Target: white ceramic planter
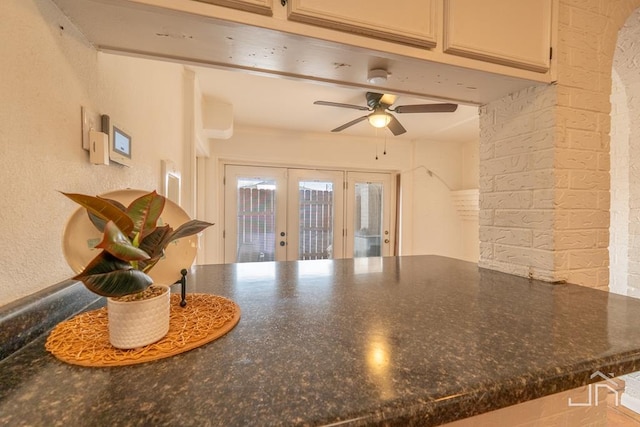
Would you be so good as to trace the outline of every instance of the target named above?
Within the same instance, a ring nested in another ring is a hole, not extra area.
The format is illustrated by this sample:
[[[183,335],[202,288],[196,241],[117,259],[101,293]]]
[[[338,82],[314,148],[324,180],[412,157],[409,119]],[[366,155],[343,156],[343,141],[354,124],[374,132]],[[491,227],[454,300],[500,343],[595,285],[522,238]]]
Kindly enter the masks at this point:
[[[131,349],[141,347],[156,342],[166,335],[169,329],[170,311],[170,288],[165,285],[154,285],[166,288],[166,292],[151,299],[136,301],[118,301],[111,298],[107,298],[107,304],[109,335],[110,342],[114,347],[122,349]]]

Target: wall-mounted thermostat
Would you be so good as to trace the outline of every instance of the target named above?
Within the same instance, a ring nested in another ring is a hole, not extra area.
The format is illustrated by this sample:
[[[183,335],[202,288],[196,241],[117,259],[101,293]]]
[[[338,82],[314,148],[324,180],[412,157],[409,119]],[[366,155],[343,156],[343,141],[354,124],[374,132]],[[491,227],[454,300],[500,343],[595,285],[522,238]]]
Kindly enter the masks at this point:
[[[107,115],[101,115],[102,127],[102,131],[109,136],[109,157],[111,161],[127,166],[131,166],[132,152],[132,137],[120,126],[112,122],[110,117]]]

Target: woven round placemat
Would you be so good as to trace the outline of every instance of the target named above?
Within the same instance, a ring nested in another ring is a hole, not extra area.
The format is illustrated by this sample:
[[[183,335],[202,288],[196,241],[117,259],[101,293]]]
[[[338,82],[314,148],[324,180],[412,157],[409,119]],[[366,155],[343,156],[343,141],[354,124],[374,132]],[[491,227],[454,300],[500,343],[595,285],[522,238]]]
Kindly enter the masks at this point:
[[[187,304],[184,308],[179,306],[180,298],[178,294],[171,294],[170,325],[168,334],[158,342],[136,349],[126,350],[118,349],[110,345],[107,322],[107,307],[80,314],[57,325],[51,332],[44,347],[57,358],[71,364],[92,367],[120,366],[143,363],[176,355],[195,348],[219,338],[235,327],[240,318],[240,310],[236,303],[224,297],[206,294],[187,294]]]

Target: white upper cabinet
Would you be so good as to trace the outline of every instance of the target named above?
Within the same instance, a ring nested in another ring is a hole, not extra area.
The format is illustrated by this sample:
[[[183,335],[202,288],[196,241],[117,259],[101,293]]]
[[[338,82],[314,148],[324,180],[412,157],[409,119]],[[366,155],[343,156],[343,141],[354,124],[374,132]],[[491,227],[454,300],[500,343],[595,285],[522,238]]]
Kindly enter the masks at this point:
[[[270,16],[273,16],[273,0],[195,0],[206,3],[238,9]]]
[[[550,55],[552,24],[552,0],[444,0],[444,44],[443,49],[445,53],[481,60],[537,72],[546,72],[550,66]]]
[[[554,62],[549,60],[550,42],[556,40],[558,0],[286,0],[114,0],[52,0],[71,19],[98,50],[213,66],[356,87],[367,85],[367,74],[373,68],[385,68],[391,77],[376,89],[391,93],[419,95],[428,98],[479,104],[484,104],[535,84],[548,84],[556,78]]]
[[[436,45],[437,19],[436,0],[407,1],[371,0],[364,1],[346,0],[288,0],[288,19],[336,30],[345,31],[385,40],[416,46],[431,48]]]

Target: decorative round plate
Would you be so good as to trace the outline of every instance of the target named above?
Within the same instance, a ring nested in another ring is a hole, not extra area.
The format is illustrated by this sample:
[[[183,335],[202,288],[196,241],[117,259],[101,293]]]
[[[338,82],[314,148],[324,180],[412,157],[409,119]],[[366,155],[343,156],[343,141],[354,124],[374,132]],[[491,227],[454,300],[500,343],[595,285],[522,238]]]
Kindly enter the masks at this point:
[[[95,249],[95,245],[101,241],[101,234],[90,221],[85,208],[79,207],[71,216],[67,222],[63,234],[63,252],[67,262],[74,272],[79,273],[99,253],[99,249]],[[170,243],[165,252],[165,257],[156,264],[149,274],[157,284],[171,284],[180,279],[180,270],[191,267],[197,252],[197,235],[192,235]],[[185,211],[167,198],[165,206],[157,224],[168,224],[175,230],[182,224],[190,220]],[[105,193],[99,196],[115,200],[127,206],[135,199],[149,193],[148,191],[129,189]]]

